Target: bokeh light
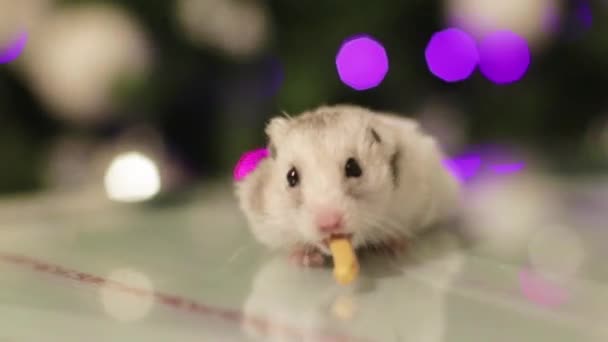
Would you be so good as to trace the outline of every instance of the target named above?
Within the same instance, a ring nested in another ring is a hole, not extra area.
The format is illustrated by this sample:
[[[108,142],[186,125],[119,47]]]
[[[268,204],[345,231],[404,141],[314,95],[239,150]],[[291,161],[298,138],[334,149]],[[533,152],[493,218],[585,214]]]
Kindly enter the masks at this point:
[[[444,165],[461,183],[465,183],[474,177],[478,172],[481,166],[482,162],[481,157],[478,155],[471,154],[473,155],[466,155],[444,160]]]
[[[237,163],[234,168],[233,173],[234,180],[239,181],[243,179],[256,168],[260,161],[268,156],[270,154],[266,148],[261,148],[251,151],[245,152]]]
[[[425,50],[425,56],[428,68],[437,77],[447,82],[455,82],[464,80],[471,76],[477,65],[479,58],[475,40],[465,32],[459,29],[453,28],[449,28],[433,34]]]
[[[482,176],[486,178],[497,178],[494,176],[503,176],[519,174],[523,172],[527,169],[527,163],[523,158],[506,146],[492,145],[483,145],[481,146],[471,147],[464,152],[453,156],[444,160],[444,166],[456,176],[463,183],[467,183],[474,179]]]
[[[269,98],[275,96],[279,91],[283,84],[285,80],[285,68],[283,63],[277,56],[272,56],[264,61],[260,68],[264,74],[263,79],[264,86],[261,87],[261,97],[267,97]]]
[[[106,120],[120,112],[120,100],[116,95],[121,81],[138,81],[145,78],[152,63],[149,38],[136,18],[120,6],[105,3],[101,4],[94,3],[59,8],[53,12],[33,30],[29,32],[28,45],[19,61],[23,61],[23,71],[33,91],[52,114],[72,123],[85,124],[95,124]]]
[[[577,0],[576,13],[576,17],[581,25],[582,25],[584,29],[588,29],[592,26],[593,18],[593,14],[590,6],[588,1],[584,0]]]
[[[564,6],[558,14],[555,14],[556,10],[550,11],[547,13],[546,22],[546,30],[554,34],[559,34],[558,38],[563,38],[567,40],[575,40],[579,39],[591,28],[593,21],[593,12],[588,0],[568,0],[564,2]]]
[[[154,303],[154,296],[152,295],[154,290],[151,280],[144,274],[138,271],[126,268],[122,268],[111,271],[107,282],[103,284],[99,291],[100,300],[105,312],[111,317],[120,321],[128,322],[140,320],[146,316],[151,310]],[[123,285],[127,290],[122,289]],[[128,290],[133,288],[135,291]]]
[[[515,82],[521,79],[528,69],[530,62],[530,50],[525,39],[517,34],[507,30],[500,30],[487,35],[479,43],[479,63],[481,73],[488,79],[497,84],[507,84]]]
[[[511,257],[527,252],[527,245],[533,235],[538,231],[538,227],[543,227],[553,222],[556,216],[562,209],[559,193],[554,182],[542,172],[527,172],[505,177],[481,177],[471,184],[467,192],[466,205],[462,208],[464,226],[472,238],[478,241],[480,249],[492,256]]]
[[[21,0],[17,1],[11,0],[0,0],[0,46],[7,46],[14,41],[27,32],[29,34],[36,31],[39,26],[45,22],[48,15],[53,11],[57,4],[57,0]]]
[[[6,46],[2,48],[2,50],[0,53],[0,64],[4,64],[12,62],[20,56],[26,45],[28,38],[28,32],[22,32],[21,34]]]
[[[148,200],[153,197],[160,191],[161,185],[160,173],[156,164],[148,157],[138,152],[129,152],[119,155],[112,161],[105,175],[104,181],[107,194],[110,199],[122,202],[136,202]]]
[[[578,236],[576,232],[562,225],[550,225],[540,229],[533,235],[528,245],[528,255],[531,264],[538,273],[548,277],[559,277],[561,278],[574,276],[584,261],[585,255],[585,249],[582,239]]]
[[[525,169],[525,162],[513,162],[511,163],[502,163],[491,165],[490,164],[490,168],[494,174],[510,174],[517,173]]]
[[[549,6],[546,10],[543,19],[543,31],[549,33],[555,33],[559,31],[563,19],[560,12],[559,8],[555,6]]]
[[[486,176],[493,176],[497,175],[501,176],[515,174],[525,171],[528,167],[528,163],[518,150],[510,146],[496,145],[485,145],[483,146],[479,146],[474,150],[482,156],[483,167],[483,171]]]
[[[368,35],[359,35],[348,39],[343,43],[338,52],[336,58],[336,64],[338,73],[341,81],[353,89],[360,91],[370,89],[378,86],[384,79],[389,69],[389,60],[385,49],[380,42]]]
[[[262,48],[268,39],[271,29],[268,12],[261,1],[210,0],[179,0],[175,2],[178,20],[188,39],[197,46],[216,49],[232,57],[241,58],[249,58],[260,52]]]
[[[446,24],[463,30],[470,34],[476,39],[480,39],[497,30],[510,30],[525,38],[530,44],[536,47],[540,47],[554,36],[555,31],[547,28],[558,22],[562,12],[562,0],[521,0],[499,1],[477,0],[445,0],[445,14]]]
[[[530,301],[540,306],[541,306],[553,309],[562,304],[568,299],[568,291],[556,283],[550,281],[528,269],[525,269],[519,272],[519,283],[522,294]]]

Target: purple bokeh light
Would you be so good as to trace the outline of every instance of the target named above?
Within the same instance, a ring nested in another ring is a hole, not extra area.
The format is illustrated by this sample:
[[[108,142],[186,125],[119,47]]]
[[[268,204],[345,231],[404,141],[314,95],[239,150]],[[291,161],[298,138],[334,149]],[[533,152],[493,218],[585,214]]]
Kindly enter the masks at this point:
[[[339,50],[336,57],[336,67],[341,81],[353,89],[360,91],[370,89],[378,86],[384,79],[389,69],[389,60],[385,49],[382,44],[369,35],[359,35],[345,40]]]
[[[468,155],[457,157],[450,159],[444,160],[444,165],[460,182],[465,183],[477,174],[482,164],[481,156],[472,154],[474,155]]]
[[[549,308],[554,308],[564,303],[568,298],[568,292],[563,288],[556,284],[552,283],[530,270],[525,269],[519,272],[519,283],[522,294],[530,301],[541,306]]]
[[[593,23],[593,12],[588,0],[571,0],[564,13],[559,13],[558,9],[555,5],[550,7],[546,15],[545,22],[545,31],[554,34],[558,33],[563,38],[570,41],[580,39],[584,33],[590,29]]]
[[[517,34],[507,30],[500,30],[492,33],[483,38],[479,44],[479,60],[480,70],[483,75],[491,81],[497,84],[507,84],[515,82],[521,79],[528,69],[530,62],[530,50],[525,39]]]
[[[494,173],[499,174],[504,174],[502,175],[517,173],[521,171],[525,168],[525,163],[523,162],[512,162],[508,163],[502,163],[491,165],[490,164],[490,168]]]
[[[269,153],[267,148],[260,148],[254,150],[245,152],[241,157],[234,168],[233,173],[234,180],[239,181],[243,179],[256,168],[260,161],[267,157]]]
[[[23,51],[26,45],[28,38],[28,34],[24,30],[17,38],[12,41],[5,47],[1,50],[0,55],[0,64],[4,64],[9,63],[13,61],[19,57]]]
[[[559,9],[556,4],[550,3],[546,9],[544,15],[542,25],[543,32],[547,33],[552,34],[558,33],[560,29],[560,25],[562,24],[562,16]]]
[[[425,57],[429,70],[437,77],[447,82],[456,82],[464,80],[471,76],[479,61],[479,56],[475,40],[470,35],[463,31],[455,28],[450,28],[434,33],[425,49]]]
[[[276,95],[282,86],[285,79],[285,75],[284,66],[281,60],[277,56],[272,56],[263,62],[260,69],[264,72],[263,82],[264,83],[260,90],[263,97],[271,97]]]
[[[591,27],[593,19],[592,11],[588,1],[584,0],[578,0],[576,8],[576,17],[580,23],[581,24],[583,25],[585,29],[589,29]]]
[[[469,183],[472,179],[481,174],[503,176],[515,174],[522,172],[526,167],[526,162],[520,158],[518,158],[516,154],[505,147],[492,145],[472,147],[463,153],[444,160],[443,162],[444,166],[449,171],[463,184]]]

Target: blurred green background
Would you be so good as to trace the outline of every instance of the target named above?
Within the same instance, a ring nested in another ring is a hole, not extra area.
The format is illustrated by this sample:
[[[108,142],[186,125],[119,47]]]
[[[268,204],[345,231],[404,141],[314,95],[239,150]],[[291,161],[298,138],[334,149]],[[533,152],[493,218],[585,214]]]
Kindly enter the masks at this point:
[[[19,59],[0,66],[0,193],[7,194],[51,188],[79,188],[91,182],[99,182],[112,156],[124,149],[147,150],[170,181],[168,187],[178,190],[200,180],[231,176],[231,169],[244,151],[264,145],[263,127],[267,120],[283,111],[293,114],[319,105],[347,102],[416,117],[442,137],[449,153],[457,153],[472,145],[489,143],[512,144],[553,156],[603,164],[608,156],[608,122],[605,84],[608,80],[608,6],[605,2],[530,0],[478,6],[479,15],[493,10],[496,24],[530,36],[532,61],[526,77],[512,85],[494,85],[476,71],[468,81],[447,84],[428,71],[423,52],[432,34],[450,25],[447,14],[451,8],[466,8],[469,14],[479,1],[361,1],[264,1],[260,0],[92,1],[8,0],[0,2],[0,38],[5,47],[23,29],[28,33],[28,43]],[[372,89],[358,92],[339,81],[334,58],[343,40],[357,33],[368,33],[383,43],[390,61],[390,69],[382,84]],[[544,20],[549,5],[561,7],[559,24],[551,29],[533,23]]]

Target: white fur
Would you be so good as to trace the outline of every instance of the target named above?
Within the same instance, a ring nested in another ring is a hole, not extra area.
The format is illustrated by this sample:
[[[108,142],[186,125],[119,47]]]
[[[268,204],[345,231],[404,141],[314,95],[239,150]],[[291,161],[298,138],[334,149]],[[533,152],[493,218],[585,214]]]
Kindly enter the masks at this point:
[[[323,237],[313,224],[316,209],[329,206],[345,212],[346,230],[353,235],[353,243],[358,247],[371,242],[381,242],[394,237],[408,237],[450,216],[458,206],[459,185],[453,176],[442,165],[443,154],[433,138],[425,134],[414,120],[391,114],[375,112],[358,106],[339,105],[321,107],[292,118],[276,117],[269,122],[265,131],[277,152],[277,159],[267,158],[245,179],[236,183],[236,195],[254,236],[261,242],[273,248],[288,247],[298,243],[313,244],[327,252],[320,242]],[[363,177],[356,179],[344,178],[343,163],[351,156],[356,157],[362,165]],[[399,161],[399,182],[396,190],[392,182],[389,160],[397,148],[402,151]],[[301,183],[295,188],[288,188],[286,174],[292,165],[296,165],[301,176]],[[381,143],[372,143],[368,128],[373,128],[381,138]],[[325,119],[328,124],[314,124]],[[361,196],[353,196],[349,189]]]

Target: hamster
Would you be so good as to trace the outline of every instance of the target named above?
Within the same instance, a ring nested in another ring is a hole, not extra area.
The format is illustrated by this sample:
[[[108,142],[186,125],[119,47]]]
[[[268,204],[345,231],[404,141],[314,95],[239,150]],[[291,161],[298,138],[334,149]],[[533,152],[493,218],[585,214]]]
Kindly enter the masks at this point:
[[[327,240],[334,235],[347,236],[357,251],[372,248],[402,249],[410,238],[429,227],[447,220],[454,214],[459,202],[459,182],[443,165],[444,156],[435,139],[423,132],[416,121],[390,113],[378,112],[360,106],[342,104],[322,106],[293,117],[286,114],[272,118],[265,127],[269,153],[245,179],[235,182],[235,193],[242,211],[255,238],[269,248],[288,250],[292,259],[301,264],[313,266],[324,265],[330,253]]]

